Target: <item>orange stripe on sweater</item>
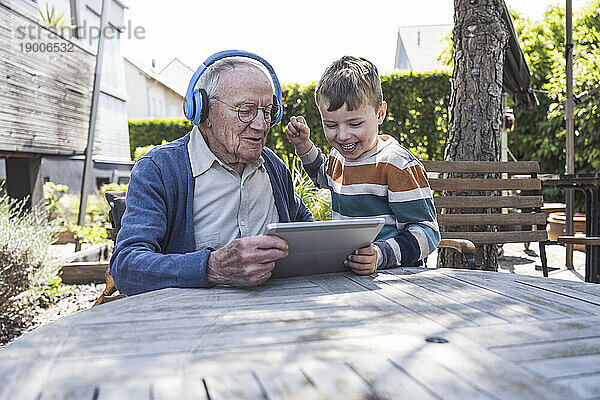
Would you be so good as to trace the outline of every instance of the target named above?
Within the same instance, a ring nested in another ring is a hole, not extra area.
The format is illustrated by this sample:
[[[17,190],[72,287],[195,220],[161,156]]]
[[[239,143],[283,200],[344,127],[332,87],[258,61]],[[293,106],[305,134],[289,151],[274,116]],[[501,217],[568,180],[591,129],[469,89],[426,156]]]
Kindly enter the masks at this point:
[[[343,165],[339,160],[334,157],[330,156],[326,173],[329,176],[336,182],[343,185],[364,184],[368,184],[387,185],[390,191],[399,192],[429,187],[428,179],[425,172],[421,166],[417,164],[407,168],[401,169],[392,164],[386,163],[379,163],[354,166]]]

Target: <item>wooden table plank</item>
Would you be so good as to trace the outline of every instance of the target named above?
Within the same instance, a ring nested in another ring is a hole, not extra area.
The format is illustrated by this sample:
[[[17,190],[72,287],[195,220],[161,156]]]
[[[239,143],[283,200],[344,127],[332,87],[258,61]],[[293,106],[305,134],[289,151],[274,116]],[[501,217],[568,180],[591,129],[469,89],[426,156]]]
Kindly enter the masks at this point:
[[[505,319],[500,318],[487,311],[483,311],[477,308],[469,306],[465,307],[464,302],[455,299],[438,290],[424,287],[418,284],[412,276],[402,277],[392,276],[385,274],[380,274],[377,279],[374,285],[384,284],[377,293],[389,293],[390,298],[394,298],[398,295],[402,297],[402,304],[406,304],[407,294],[410,299],[415,301],[415,304],[411,304],[411,309],[418,307],[418,303],[425,302],[434,306],[443,314],[452,314],[456,315],[461,319],[470,322],[465,325],[476,325],[495,324],[505,322]],[[452,324],[454,327],[458,324]]]
[[[555,381],[572,389],[574,393],[578,394],[581,398],[586,399],[596,399],[600,398],[600,374],[591,374],[593,375],[588,375],[562,379]]]
[[[373,387],[370,385],[343,362],[314,362],[306,362],[302,364],[302,372],[320,393],[329,398],[338,399],[342,398],[350,400],[356,400],[377,398]]]
[[[452,334],[464,337],[468,337],[475,342],[483,346],[492,346],[515,345],[543,342],[562,339],[566,340],[589,337],[596,335],[600,332],[600,317],[590,317],[588,318],[583,318],[546,321],[539,321],[523,324],[498,325],[493,328],[494,335],[481,335],[482,330],[477,327],[471,327],[457,328]]]
[[[505,358],[514,361],[522,361],[563,357],[592,354],[600,354],[600,331],[594,336],[584,338],[561,340],[551,340],[542,342],[507,346],[494,346],[490,347],[495,353],[500,355]]]
[[[496,321],[500,319],[511,322],[529,322],[538,319],[543,319],[551,317],[557,318],[561,315],[537,306],[523,302],[500,295],[495,295],[482,287],[474,285],[451,278],[436,277],[430,278],[427,272],[401,277],[399,278],[421,287],[460,304],[465,308],[472,308],[496,317]],[[381,277],[387,281],[397,279],[392,275],[387,278]],[[399,284],[394,282],[395,287]]]
[[[42,392],[38,400],[94,400],[98,399],[99,390],[98,386],[93,385],[91,386],[87,386],[67,387],[63,386],[55,387],[50,387]],[[144,400],[145,398],[140,399]]]
[[[407,372],[406,369],[392,362],[391,360],[374,357],[362,359],[357,359],[351,356],[346,364],[352,369],[364,380],[370,385],[380,398],[385,399],[403,399],[410,400],[414,399],[433,400],[439,400],[439,398],[430,387],[430,379],[426,378],[427,384],[423,383],[423,375],[412,375]]]
[[[319,392],[312,382],[308,379],[299,366],[294,365],[292,366],[286,366],[277,370],[263,370],[255,371],[255,375],[263,387],[267,398],[271,400],[282,399],[291,399],[296,400],[313,399],[317,400],[329,398],[323,393]]]
[[[264,389],[262,385],[255,374],[251,372],[238,372],[240,373],[230,374],[224,373],[220,375],[208,376],[204,377],[208,394],[210,400],[223,400],[246,399],[266,399]]]
[[[588,354],[565,357],[525,361],[521,364],[541,375],[550,379],[568,377],[575,377],[579,375],[591,375],[600,373],[600,354]]]
[[[518,280],[513,282],[500,280],[487,276],[469,276],[466,274],[460,277],[447,275],[453,280],[457,280],[474,285],[511,299],[520,303],[531,305],[533,307],[540,307],[551,312],[551,314],[543,314],[548,317],[543,319],[561,318],[575,316],[590,316],[600,312],[600,306],[539,288],[521,283]],[[444,278],[438,277],[434,280],[440,283]],[[444,281],[448,284],[448,279]]]

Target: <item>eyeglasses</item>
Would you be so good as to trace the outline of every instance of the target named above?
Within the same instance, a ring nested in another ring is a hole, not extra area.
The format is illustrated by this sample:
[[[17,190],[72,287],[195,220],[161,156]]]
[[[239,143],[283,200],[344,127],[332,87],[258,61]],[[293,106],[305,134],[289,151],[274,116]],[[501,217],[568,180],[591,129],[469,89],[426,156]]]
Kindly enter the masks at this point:
[[[213,99],[226,105],[230,107],[237,112],[239,120],[244,123],[248,123],[253,121],[256,117],[259,109],[263,111],[264,118],[267,123],[271,123],[271,121],[275,120],[279,114],[280,108],[278,104],[271,104],[264,106],[259,106],[253,103],[244,103],[239,106],[235,106],[227,103],[217,98]]]

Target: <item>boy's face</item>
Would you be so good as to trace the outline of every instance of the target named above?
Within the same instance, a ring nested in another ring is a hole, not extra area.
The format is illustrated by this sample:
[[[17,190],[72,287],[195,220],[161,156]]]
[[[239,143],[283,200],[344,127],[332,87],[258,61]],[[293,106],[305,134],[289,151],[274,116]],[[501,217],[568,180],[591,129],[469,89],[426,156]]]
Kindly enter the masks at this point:
[[[345,159],[354,160],[364,153],[372,149],[376,146],[378,133],[378,126],[384,122],[387,105],[384,100],[378,110],[374,110],[373,106],[366,104],[355,110],[348,111],[345,103],[340,109],[333,111],[327,111],[329,103],[325,98],[318,106],[321,114],[323,126],[326,138],[331,145],[340,152]]]

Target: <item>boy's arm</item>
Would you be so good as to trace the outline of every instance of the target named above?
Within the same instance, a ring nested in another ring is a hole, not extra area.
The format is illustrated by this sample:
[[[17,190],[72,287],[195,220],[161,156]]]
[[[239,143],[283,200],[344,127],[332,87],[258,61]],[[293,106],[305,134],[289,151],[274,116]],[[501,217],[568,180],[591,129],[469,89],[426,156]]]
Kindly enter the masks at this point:
[[[390,208],[395,215],[396,226],[399,231],[397,235],[386,240],[379,240],[374,243],[378,248],[380,252],[378,259],[378,268],[386,268],[399,265],[406,266],[415,266],[421,260],[426,257],[437,248],[441,239],[433,201],[433,193],[429,186],[425,171],[420,164],[415,163],[400,171],[401,179],[395,180],[401,182],[401,187],[396,187],[395,183],[388,180],[388,198]]]
[[[327,159],[320,149],[316,148],[313,144],[310,150],[305,154],[298,154],[302,162],[304,169],[315,185],[319,188],[329,188],[327,178],[325,173],[327,166]]]
[[[297,154],[300,158],[303,164],[304,169],[307,173],[315,185],[320,188],[328,188],[325,172],[327,163],[327,159],[322,153],[313,143],[310,139],[310,129],[307,124],[305,119],[301,116],[295,117],[294,115],[286,127],[285,132],[288,138],[294,146]]]

